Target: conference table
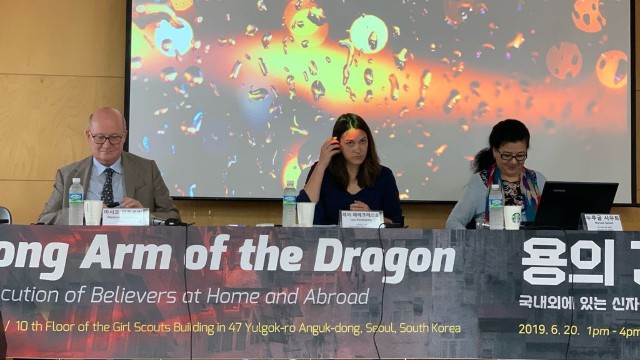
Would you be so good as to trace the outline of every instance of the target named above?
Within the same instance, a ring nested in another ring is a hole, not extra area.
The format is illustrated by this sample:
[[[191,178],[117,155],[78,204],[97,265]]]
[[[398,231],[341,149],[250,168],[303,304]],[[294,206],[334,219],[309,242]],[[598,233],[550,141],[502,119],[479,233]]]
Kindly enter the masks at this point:
[[[346,229],[334,227],[310,227],[306,228],[161,226],[141,227],[96,226],[27,226],[0,225],[0,302],[7,356],[30,358],[343,358],[432,358],[623,359],[640,358],[640,232],[440,230],[422,229]]]

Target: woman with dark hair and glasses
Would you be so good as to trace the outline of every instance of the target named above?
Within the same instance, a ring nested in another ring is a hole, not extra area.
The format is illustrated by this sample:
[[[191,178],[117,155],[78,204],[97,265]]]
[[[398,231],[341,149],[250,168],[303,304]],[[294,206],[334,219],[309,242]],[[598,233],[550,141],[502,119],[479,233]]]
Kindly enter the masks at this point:
[[[333,128],[332,137],[326,140],[321,146],[319,159],[311,168],[304,187],[297,198],[298,202],[311,202],[316,203],[314,218],[314,224],[324,225],[339,224],[339,210],[367,211],[372,210],[382,210],[386,222],[402,224],[402,212],[399,199],[399,193],[393,173],[389,168],[381,165],[376,149],[372,134],[367,124],[360,116],[350,113],[346,113],[337,118]]]
[[[465,187],[463,194],[447,219],[446,229],[457,229],[474,228],[478,220],[488,220],[488,194],[492,184],[499,184],[504,196],[504,205],[522,205],[522,221],[529,222],[534,220],[540,197],[546,178],[539,172],[524,167],[530,140],[530,134],[527,128],[522,122],[512,119],[508,119],[499,122],[493,128],[489,137],[489,146],[477,153],[472,165],[474,173]]]

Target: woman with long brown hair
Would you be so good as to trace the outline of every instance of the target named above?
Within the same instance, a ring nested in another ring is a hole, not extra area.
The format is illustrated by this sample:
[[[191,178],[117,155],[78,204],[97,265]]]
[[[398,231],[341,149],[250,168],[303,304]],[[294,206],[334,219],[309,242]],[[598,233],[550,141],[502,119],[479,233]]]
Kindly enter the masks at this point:
[[[319,159],[312,167],[308,176],[305,186],[297,198],[299,202],[316,202],[314,224],[338,224],[340,210],[366,211],[373,210],[382,210],[386,222],[399,224],[403,222],[398,190],[394,176],[390,169],[381,164],[376,149],[372,133],[365,121],[358,114],[346,113],[337,118],[333,128],[332,137],[326,140],[321,147]]]

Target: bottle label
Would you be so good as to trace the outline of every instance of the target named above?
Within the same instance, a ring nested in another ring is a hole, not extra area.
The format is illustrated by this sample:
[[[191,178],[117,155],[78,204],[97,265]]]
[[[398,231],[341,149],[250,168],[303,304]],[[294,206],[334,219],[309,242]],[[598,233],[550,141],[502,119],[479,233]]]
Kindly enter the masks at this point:
[[[295,205],[296,203],[296,195],[286,195],[284,196],[283,197],[283,204],[286,205]]]
[[[496,208],[501,207],[503,206],[503,202],[502,199],[489,199],[489,207],[492,208]]]
[[[83,194],[79,193],[70,193],[69,196],[69,203],[82,203],[83,201]]]

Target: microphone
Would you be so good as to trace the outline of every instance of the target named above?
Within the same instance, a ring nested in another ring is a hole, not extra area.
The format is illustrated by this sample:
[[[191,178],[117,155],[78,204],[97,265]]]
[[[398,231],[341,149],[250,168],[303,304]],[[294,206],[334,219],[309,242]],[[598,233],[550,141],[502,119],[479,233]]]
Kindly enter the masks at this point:
[[[186,226],[191,224],[184,223],[179,220],[180,219],[174,218],[169,218],[165,220],[165,226]]]
[[[399,223],[391,223],[385,222],[384,225],[385,228],[402,228],[404,227],[403,224]]]
[[[152,217],[151,223],[155,226],[165,225],[166,220],[164,219],[163,219]]]
[[[175,218],[162,219],[162,218],[153,217],[152,219],[152,223],[154,226],[158,226],[162,225],[167,226],[186,226],[191,225],[194,223],[190,224],[186,223],[180,221],[179,219]]]

